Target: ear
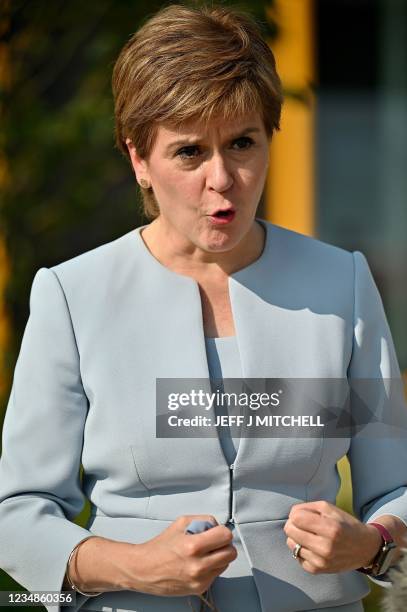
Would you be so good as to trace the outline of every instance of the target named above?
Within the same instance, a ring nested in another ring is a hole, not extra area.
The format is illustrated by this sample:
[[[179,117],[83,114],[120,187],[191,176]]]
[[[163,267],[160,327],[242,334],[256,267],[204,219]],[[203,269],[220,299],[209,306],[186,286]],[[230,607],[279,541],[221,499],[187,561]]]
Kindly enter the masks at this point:
[[[126,145],[128,149],[130,158],[132,165],[136,178],[139,183],[143,179],[150,183],[150,179],[148,171],[148,167],[147,162],[138,155],[135,147],[133,143],[130,138],[126,138]]]

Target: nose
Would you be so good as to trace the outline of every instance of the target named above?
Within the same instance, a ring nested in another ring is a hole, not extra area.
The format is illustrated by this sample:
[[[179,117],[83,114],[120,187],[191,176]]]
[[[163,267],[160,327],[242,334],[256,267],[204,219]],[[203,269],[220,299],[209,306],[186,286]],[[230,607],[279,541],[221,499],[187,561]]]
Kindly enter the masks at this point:
[[[207,163],[207,187],[218,192],[223,192],[229,189],[233,183],[233,177],[231,172],[223,155],[219,152],[215,152]]]

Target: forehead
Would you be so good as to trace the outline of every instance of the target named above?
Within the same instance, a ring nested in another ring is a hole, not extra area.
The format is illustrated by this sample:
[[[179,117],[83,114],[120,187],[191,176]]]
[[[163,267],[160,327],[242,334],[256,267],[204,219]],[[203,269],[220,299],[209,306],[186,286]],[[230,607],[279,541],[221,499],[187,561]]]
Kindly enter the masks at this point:
[[[162,123],[158,125],[157,136],[157,140],[162,144],[168,144],[182,138],[198,140],[209,136],[213,134],[219,135],[226,138],[251,127],[263,128],[263,123],[259,113],[255,112],[237,119],[232,119],[228,121],[223,118],[213,120],[209,122],[193,121],[185,122],[178,126]]]

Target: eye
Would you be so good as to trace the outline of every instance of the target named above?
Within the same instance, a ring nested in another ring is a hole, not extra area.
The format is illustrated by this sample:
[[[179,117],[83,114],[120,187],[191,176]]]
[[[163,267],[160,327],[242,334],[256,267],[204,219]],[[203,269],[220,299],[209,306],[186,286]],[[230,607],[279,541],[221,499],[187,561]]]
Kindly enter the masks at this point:
[[[253,139],[249,137],[240,137],[234,141],[235,143],[238,142],[248,145],[249,146],[242,147],[244,148],[239,147],[240,150],[242,150],[250,148],[254,143]]]
[[[188,145],[178,150],[175,155],[181,159],[186,160],[191,160],[195,159],[199,156],[200,150],[198,145]],[[236,138],[233,142],[233,148],[238,151],[244,151],[248,149],[254,145],[254,140],[248,136],[241,136],[240,138]],[[239,147],[235,148],[236,143]]]
[[[182,159],[193,159],[195,156],[188,155],[189,152],[198,150],[198,147],[194,145],[195,146],[190,146],[184,147],[178,151],[177,151],[176,155],[180,157]]]

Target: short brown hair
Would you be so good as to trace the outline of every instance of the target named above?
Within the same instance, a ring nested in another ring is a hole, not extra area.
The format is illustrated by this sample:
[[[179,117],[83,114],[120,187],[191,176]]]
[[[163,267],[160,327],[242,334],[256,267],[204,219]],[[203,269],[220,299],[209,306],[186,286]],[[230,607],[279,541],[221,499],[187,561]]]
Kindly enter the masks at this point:
[[[141,159],[147,159],[152,149],[159,123],[176,128],[189,121],[207,122],[212,118],[236,119],[255,110],[261,114],[267,135],[271,137],[274,130],[279,130],[281,108],[283,100],[282,89],[273,54],[261,33],[260,25],[254,17],[236,7],[216,5],[193,7],[175,3],[161,9],[146,21],[131,37],[121,51],[113,69],[112,84],[115,107],[115,134],[116,146],[129,159],[126,139],[130,137]],[[159,208],[152,189],[141,188],[145,216],[151,220],[159,215]]]

